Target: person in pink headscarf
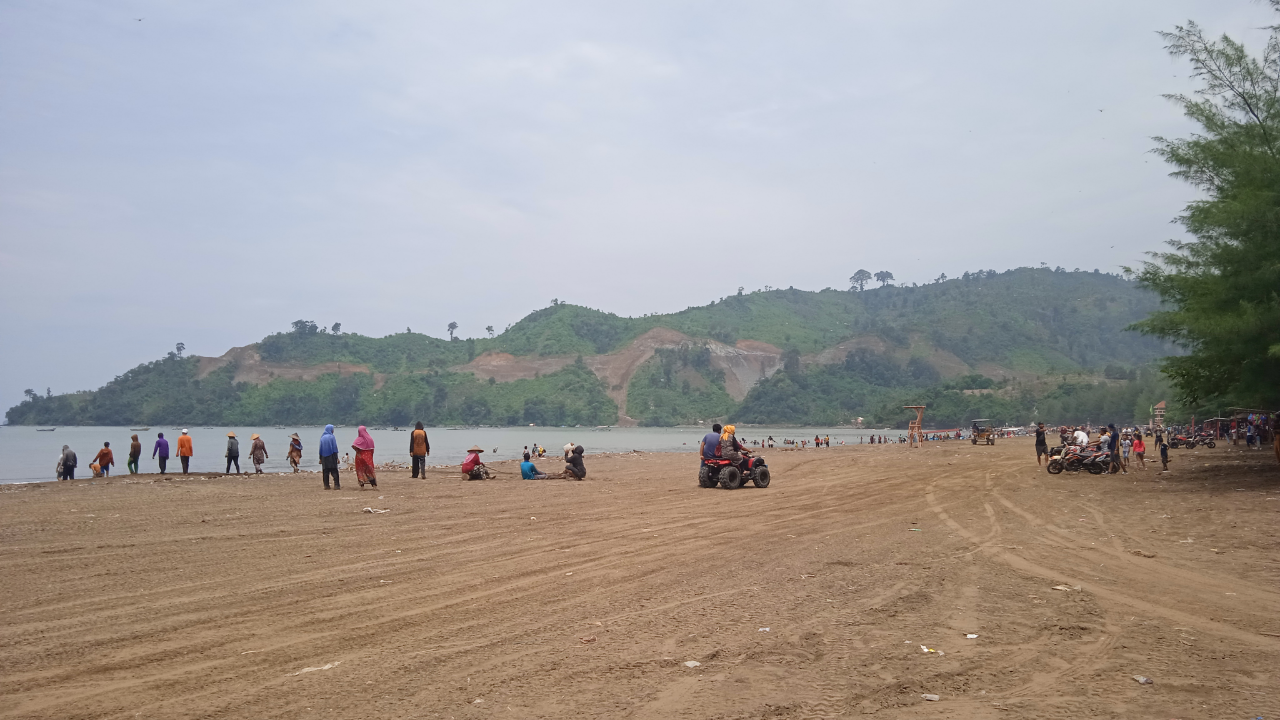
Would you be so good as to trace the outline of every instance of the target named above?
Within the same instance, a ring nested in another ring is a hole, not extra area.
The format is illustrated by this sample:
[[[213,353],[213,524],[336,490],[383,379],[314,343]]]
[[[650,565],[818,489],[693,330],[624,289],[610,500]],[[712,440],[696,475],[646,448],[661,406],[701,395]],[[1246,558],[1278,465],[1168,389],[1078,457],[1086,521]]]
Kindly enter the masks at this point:
[[[373,460],[374,448],[374,443],[365,426],[361,425],[358,429],[357,437],[352,446],[356,453],[355,468],[359,485],[363,488],[366,482],[376,489],[377,485]]]

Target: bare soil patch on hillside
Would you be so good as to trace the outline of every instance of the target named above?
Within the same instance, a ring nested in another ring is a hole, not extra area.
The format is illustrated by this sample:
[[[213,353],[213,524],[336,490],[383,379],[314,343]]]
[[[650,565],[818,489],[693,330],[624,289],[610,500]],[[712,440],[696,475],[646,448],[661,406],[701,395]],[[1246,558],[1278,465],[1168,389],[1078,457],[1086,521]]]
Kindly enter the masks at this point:
[[[959,443],[764,452],[774,472],[771,488],[698,489],[691,455],[589,456],[587,481],[522,481],[509,463],[497,480],[465,482],[451,472],[433,469],[425,480],[385,472],[378,488],[323,491],[315,474],[221,478],[142,475],[0,488],[0,717],[7,718],[803,718],[873,716],[892,718],[1248,718],[1280,714],[1275,659],[1280,651],[1280,568],[1276,561],[1280,474],[1272,454],[1226,449],[1175,452],[1172,472],[1099,477],[1038,473],[1029,441],[985,447]]]

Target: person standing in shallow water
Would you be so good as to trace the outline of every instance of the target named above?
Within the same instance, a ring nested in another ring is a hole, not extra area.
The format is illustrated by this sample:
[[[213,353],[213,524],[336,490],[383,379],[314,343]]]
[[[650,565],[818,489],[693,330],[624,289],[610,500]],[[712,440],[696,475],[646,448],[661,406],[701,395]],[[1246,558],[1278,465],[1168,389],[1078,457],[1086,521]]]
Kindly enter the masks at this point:
[[[251,435],[252,446],[251,444],[251,456],[255,469],[255,474],[263,474],[262,465],[268,457],[264,442],[259,435],[255,433]]]
[[[319,459],[323,469],[323,479],[324,489],[330,489],[330,474],[333,479],[333,489],[340,491],[338,446],[334,434],[334,426],[331,424],[326,426],[319,442]]]
[[[153,449],[153,459],[158,459],[159,472],[163,475],[166,471],[166,465],[170,455],[170,448],[168,442],[164,437],[162,432],[157,434],[157,440]]]
[[[355,469],[357,476],[358,484],[363,488],[366,482],[376,489],[377,485],[373,459],[374,449],[374,442],[364,425],[358,427],[357,437],[352,446],[356,452],[355,463]]]
[[[127,469],[130,474],[138,474],[138,464],[142,448],[138,435],[134,433],[131,437],[130,451],[127,462]]]
[[[77,458],[75,452],[70,449],[68,445],[64,445],[59,465],[59,480],[74,480],[74,473],[77,463]]]
[[[237,475],[241,473],[239,462],[240,453],[238,439],[234,432],[227,432],[228,439],[225,457],[227,462],[225,472],[229,474],[234,463]]]
[[[410,452],[412,464],[412,478],[418,478],[420,470],[425,479],[425,461],[430,452],[429,441],[422,422],[419,421],[410,436]]]

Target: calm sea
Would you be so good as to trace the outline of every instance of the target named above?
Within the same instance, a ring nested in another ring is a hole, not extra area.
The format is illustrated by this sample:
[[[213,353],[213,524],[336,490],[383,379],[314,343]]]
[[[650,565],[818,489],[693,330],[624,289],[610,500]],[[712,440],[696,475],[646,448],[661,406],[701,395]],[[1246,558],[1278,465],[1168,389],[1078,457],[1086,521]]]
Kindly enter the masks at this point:
[[[427,462],[432,465],[461,464],[467,449],[476,444],[486,449],[485,460],[519,459],[525,446],[541,445],[547,449],[544,471],[559,472],[558,459],[566,442],[584,445],[587,454],[636,450],[652,452],[696,452],[699,441],[710,428],[616,428],[604,430],[590,428],[516,427],[508,428],[427,428],[432,453]],[[163,431],[173,453],[181,428],[154,426],[143,432],[124,427],[62,426],[51,432],[24,426],[0,426],[0,483],[55,480],[55,468],[63,445],[69,445],[78,455],[77,479],[91,476],[88,466],[104,442],[111,442],[116,464],[112,475],[125,474],[131,433],[137,432],[143,445],[140,472],[158,472],[158,465],[150,458],[157,433]],[[199,472],[224,471],[227,432],[234,431],[240,440],[242,470],[253,470],[248,455],[251,433],[258,432],[266,443],[269,458],[264,467],[265,472],[289,471],[286,456],[290,433],[298,433],[303,443],[303,469],[318,469],[317,450],[322,427],[253,428],[243,427],[189,427],[194,449],[191,470]],[[739,440],[762,440],[771,435],[780,443],[783,438],[797,439],[830,436],[833,447],[841,440],[851,445],[875,433],[895,438],[906,431],[881,429],[745,427],[738,434]],[[375,462],[409,462],[409,431],[369,430],[375,441]],[[340,452],[348,452],[357,432],[355,426],[336,429]],[[167,468],[172,473],[179,463],[172,457]]]

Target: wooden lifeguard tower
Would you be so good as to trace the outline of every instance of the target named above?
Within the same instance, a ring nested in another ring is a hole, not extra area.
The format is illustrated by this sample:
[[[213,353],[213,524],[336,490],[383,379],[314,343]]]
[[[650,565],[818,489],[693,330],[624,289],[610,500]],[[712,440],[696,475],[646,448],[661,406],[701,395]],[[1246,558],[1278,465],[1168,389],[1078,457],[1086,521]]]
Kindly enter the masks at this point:
[[[917,447],[918,443],[922,444],[924,440],[922,426],[923,412],[927,406],[904,406],[904,409],[911,409],[916,411],[916,419],[910,421],[908,439],[911,447]]]

